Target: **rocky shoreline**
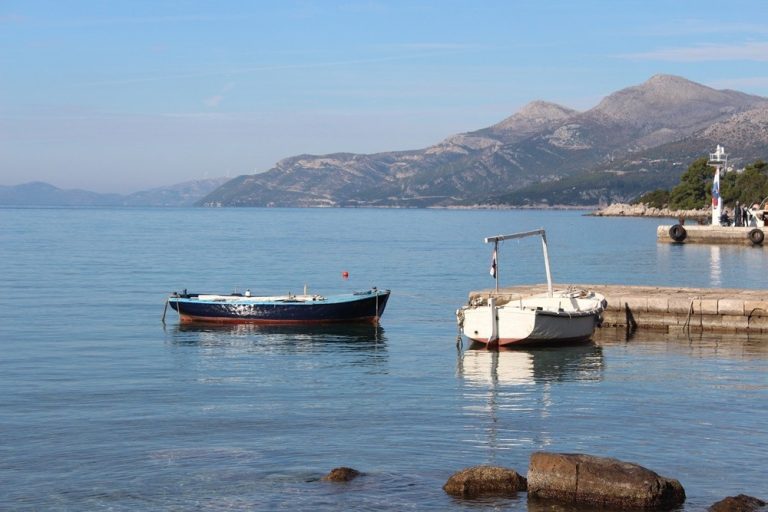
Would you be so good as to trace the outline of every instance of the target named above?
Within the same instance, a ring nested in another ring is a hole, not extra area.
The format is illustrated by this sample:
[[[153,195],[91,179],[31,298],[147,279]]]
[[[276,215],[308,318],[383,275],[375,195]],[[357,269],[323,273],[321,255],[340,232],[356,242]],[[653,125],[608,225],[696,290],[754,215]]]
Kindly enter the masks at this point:
[[[705,220],[711,218],[711,209],[680,210],[671,210],[667,208],[661,208],[650,207],[643,204],[639,204],[633,205],[621,203],[615,203],[594,212],[590,215],[597,216],[616,216],[639,217],[667,217],[681,219]]]
[[[639,510],[663,512],[678,510],[686,500],[686,493],[679,480],[662,476],[649,469],[637,464],[612,458],[576,453],[534,452],[530,457],[527,473],[523,475],[511,468],[499,466],[481,465],[465,468],[451,475],[442,490],[456,499],[466,501],[499,497],[517,497],[518,493],[527,493],[528,510],[563,510],[572,506],[585,511],[586,507],[609,511]],[[757,512],[766,510],[766,501],[756,497],[741,494],[718,501],[706,509],[710,512]],[[367,474],[349,467],[338,467],[318,480],[342,485]]]

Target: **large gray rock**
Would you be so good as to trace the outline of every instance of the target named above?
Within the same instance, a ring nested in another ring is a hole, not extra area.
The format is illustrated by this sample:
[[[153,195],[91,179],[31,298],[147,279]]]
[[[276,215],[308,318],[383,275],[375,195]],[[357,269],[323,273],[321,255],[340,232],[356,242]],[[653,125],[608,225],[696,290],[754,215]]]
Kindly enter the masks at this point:
[[[708,508],[708,512],[756,512],[768,509],[766,506],[766,502],[760,499],[742,494],[739,495],[728,497],[714,504]]]
[[[464,469],[451,476],[443,487],[446,493],[467,498],[492,495],[512,495],[520,491],[525,491],[527,487],[525,478],[513,470],[501,467],[481,465]]]
[[[531,455],[527,477],[529,498],[542,498],[577,504],[587,504],[607,507],[626,508],[638,508],[662,510],[669,509],[682,504],[685,500],[685,492],[680,483],[676,480],[663,477],[641,466],[611,458],[597,457],[584,454],[568,454],[537,452]]]

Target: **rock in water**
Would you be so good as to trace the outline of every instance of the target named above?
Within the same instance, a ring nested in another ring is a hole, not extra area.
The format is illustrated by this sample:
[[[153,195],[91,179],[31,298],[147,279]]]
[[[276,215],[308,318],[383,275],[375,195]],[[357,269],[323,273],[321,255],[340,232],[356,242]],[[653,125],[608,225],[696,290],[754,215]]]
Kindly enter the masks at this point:
[[[347,482],[352,480],[361,475],[361,473],[353,468],[345,467],[339,467],[335,468],[321,479],[325,481],[340,482]]]
[[[527,477],[529,498],[553,499],[561,502],[623,508],[639,508],[661,510],[670,509],[685,502],[685,492],[680,483],[676,480],[663,477],[641,466],[611,458],[597,457],[584,454],[568,454],[537,452],[531,455]]]
[[[526,478],[520,475],[516,471],[502,467],[490,466],[475,466],[460,471],[451,476],[443,487],[444,491],[449,494],[468,498],[491,495],[512,495],[519,491],[525,491],[527,487]]]
[[[768,510],[766,506],[766,502],[760,499],[742,494],[736,496],[728,497],[714,504],[707,509],[710,512],[756,512],[764,510]]]

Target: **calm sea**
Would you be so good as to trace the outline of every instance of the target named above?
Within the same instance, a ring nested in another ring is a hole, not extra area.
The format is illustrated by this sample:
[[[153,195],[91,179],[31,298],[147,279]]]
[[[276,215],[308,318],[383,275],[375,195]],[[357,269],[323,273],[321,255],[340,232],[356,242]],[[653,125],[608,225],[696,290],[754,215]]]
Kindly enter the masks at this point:
[[[718,499],[743,492],[768,499],[768,339],[762,337],[639,333],[628,339],[622,330],[601,330],[594,344],[565,348],[494,353],[457,348],[454,312],[471,290],[491,287],[490,250],[482,237],[546,227],[555,282],[768,288],[768,252],[748,247],[670,246],[655,243],[655,219],[593,218],[580,212],[291,209],[0,209],[0,510],[220,511],[283,510],[529,510],[524,492],[516,499],[465,501],[449,498],[440,488],[454,471],[477,464],[499,464],[525,473],[530,453],[539,450],[587,453],[629,460],[681,481],[689,497],[684,511],[702,510]],[[181,327],[173,311],[161,324],[165,296],[174,290],[270,293],[300,292],[306,284],[311,292],[325,294],[377,286],[393,292],[380,327],[331,328]],[[545,282],[539,242],[531,239],[503,243],[499,252],[502,284]],[[318,481],[330,469],[344,465],[363,471],[367,476],[342,485]]]

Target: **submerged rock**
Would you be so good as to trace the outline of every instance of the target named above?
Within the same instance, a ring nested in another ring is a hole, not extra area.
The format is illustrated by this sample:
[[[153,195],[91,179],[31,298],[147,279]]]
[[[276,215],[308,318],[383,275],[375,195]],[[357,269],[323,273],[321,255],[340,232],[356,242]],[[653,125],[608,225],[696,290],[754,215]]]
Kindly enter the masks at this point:
[[[361,475],[362,473],[352,468],[346,467],[339,467],[335,468],[322,478],[323,481],[342,482],[347,482],[352,480]]]
[[[738,494],[740,495],[728,497],[714,504],[707,509],[710,512],[754,512],[768,510],[766,506],[766,502],[760,499],[742,494]]]
[[[481,465],[464,469],[451,476],[443,487],[444,491],[449,494],[468,498],[491,495],[510,495],[527,489],[526,477],[519,475],[516,471],[502,467]]]
[[[680,483],[676,480],[663,477],[641,466],[611,458],[597,457],[584,454],[568,454],[537,452],[531,455],[528,473],[528,498],[541,498],[576,504],[589,504],[603,507],[630,508],[638,508],[664,510],[678,506],[685,501],[685,492]]]

